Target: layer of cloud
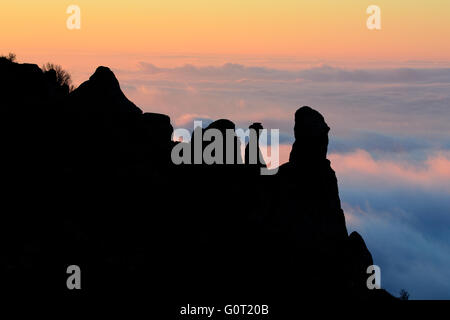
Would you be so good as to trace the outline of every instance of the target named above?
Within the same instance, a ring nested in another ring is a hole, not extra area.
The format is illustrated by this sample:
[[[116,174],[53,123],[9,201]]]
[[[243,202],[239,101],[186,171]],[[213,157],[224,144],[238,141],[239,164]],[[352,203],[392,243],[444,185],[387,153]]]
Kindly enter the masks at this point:
[[[448,266],[450,262],[450,248],[448,243],[428,237],[404,221],[405,216],[409,216],[409,212],[400,212],[376,211],[367,206],[363,208],[343,204],[347,220],[349,231],[357,230],[364,238],[374,258],[374,263],[381,267],[381,285],[396,296],[401,289],[406,289],[410,294],[411,299],[450,299],[450,270]]]
[[[400,187],[409,187],[413,186],[416,188],[420,187],[424,189],[437,189],[450,194],[450,152],[441,152],[431,156],[423,163],[419,164],[412,164],[404,161],[376,160],[366,150],[359,150],[349,154],[333,154],[329,155],[333,168],[342,176],[353,181],[363,182],[368,187],[372,187],[386,186],[386,183]]]
[[[382,132],[386,135],[411,135],[428,140],[450,141],[450,131],[446,120],[450,118],[450,69],[444,68],[414,69],[410,68],[394,69],[344,69],[324,66],[294,71],[236,64],[226,64],[219,66],[200,67],[191,65],[171,68],[161,68],[148,63],[142,63],[137,71],[118,70],[118,77],[128,96],[144,110],[163,112],[175,119],[187,114],[207,115],[213,119],[226,118],[247,125],[254,121],[262,122],[266,127],[274,125],[284,133],[292,135],[293,115],[296,109],[303,105],[309,105],[318,109],[324,114],[334,134],[339,135],[353,131]]]
[[[411,82],[412,83],[437,83],[441,82],[446,83],[450,82],[450,68],[400,68],[378,69],[348,69],[338,68],[327,65],[323,65],[311,68],[296,70],[290,70],[276,69],[265,67],[251,66],[247,66],[240,64],[227,63],[220,66],[197,66],[189,64],[183,66],[170,68],[162,68],[146,62],[141,62],[138,72],[147,74],[164,76],[173,75],[191,78],[204,79],[209,81],[212,79],[233,80],[238,82],[271,80],[300,82],[306,80],[320,82],[354,82],[399,83]]]
[[[400,289],[405,289],[410,292],[413,299],[437,299],[450,298],[450,273],[448,267],[450,260],[450,154],[446,152],[436,152],[422,162],[403,160],[374,159],[366,150],[360,150],[350,153],[329,155],[338,177],[340,194],[347,220],[349,232],[355,230],[362,234],[373,255],[375,263],[382,268],[382,286],[397,295]]]
[[[364,236],[377,264],[382,267],[382,284],[395,295],[402,287],[410,291],[412,298],[448,298],[450,276],[448,272],[450,236],[450,96],[450,68],[420,68],[411,63],[408,68],[346,69],[323,65],[295,70],[278,69],[266,66],[231,64],[212,66],[187,65],[167,68],[143,62],[135,70],[117,70],[117,75],[128,97],[146,111],[167,113],[175,127],[192,128],[194,120],[210,121],[221,118],[227,118],[235,122],[238,127],[245,128],[253,122],[262,122],[265,128],[280,128],[280,163],[287,161],[293,139],[294,113],[301,105],[309,105],[322,112],[330,128],[330,158],[338,178],[341,199],[344,203],[350,230],[356,230]]]
[[[329,157],[338,178],[342,201],[357,207],[369,207],[375,211],[383,211],[396,212],[399,219],[404,217],[404,222],[422,234],[450,245],[450,154],[446,152],[437,152],[422,162],[410,161],[406,159],[400,160],[373,159],[366,150],[360,150],[354,153],[346,154],[331,154]]]

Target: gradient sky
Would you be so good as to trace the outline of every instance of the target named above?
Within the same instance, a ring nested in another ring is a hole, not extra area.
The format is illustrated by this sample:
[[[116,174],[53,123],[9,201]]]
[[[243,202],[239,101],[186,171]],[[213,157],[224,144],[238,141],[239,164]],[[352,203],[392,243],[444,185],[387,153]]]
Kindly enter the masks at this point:
[[[265,128],[280,128],[281,160],[286,162],[293,140],[293,115],[298,106],[309,105],[322,112],[331,128],[329,158],[338,176],[340,193],[349,229],[361,232],[382,272],[382,285],[395,295],[403,288],[409,291],[412,299],[450,298],[450,88],[450,0],[320,0],[245,0],[211,1],[201,0],[129,1],[115,0],[16,0],[2,3],[0,13],[0,55],[15,51],[19,61],[42,64],[50,61],[61,65],[70,72],[76,86],[87,79],[99,65],[109,66],[116,74],[126,95],[145,111],[161,112],[169,115],[175,127],[191,127],[194,119],[209,121],[219,118],[229,118],[242,128],[254,121],[262,122]],[[373,3],[381,8],[382,30],[371,31],[366,28],[366,8]],[[81,7],[81,30],[66,29],[66,9],[71,3]]]
[[[445,0],[379,0],[375,1],[355,0],[323,0],[319,1],[303,0],[230,0],[226,1],[186,0],[149,1],[131,0],[126,1],[114,0],[76,0],[72,1],[54,0],[15,0],[2,3],[0,14],[0,41],[2,50],[14,49],[18,54],[83,52],[103,55],[113,53],[187,53],[206,54],[295,55],[326,59],[386,59],[390,60],[429,59],[445,59],[450,56],[450,42],[444,41],[450,37],[450,25],[447,21],[450,10],[450,2]],[[366,27],[366,8],[373,3],[381,7],[382,13],[382,32],[370,32]],[[66,9],[71,3],[81,7],[82,21],[81,30],[71,31],[66,28]]]

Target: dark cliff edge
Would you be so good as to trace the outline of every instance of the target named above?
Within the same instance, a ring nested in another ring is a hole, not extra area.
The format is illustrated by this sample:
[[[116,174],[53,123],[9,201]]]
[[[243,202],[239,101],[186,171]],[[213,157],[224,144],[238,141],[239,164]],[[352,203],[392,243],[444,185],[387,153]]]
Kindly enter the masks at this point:
[[[320,113],[308,107],[299,108],[295,115],[295,140],[289,162],[281,166],[275,176],[262,176],[252,165],[173,165],[170,156],[174,143],[171,139],[173,128],[167,115],[143,112],[123,95],[118,81],[109,68],[101,67],[85,82],[72,92],[57,87],[53,80],[37,66],[0,60],[1,195],[1,273],[5,284],[22,290],[59,290],[66,293],[66,267],[76,263],[82,270],[82,293],[121,292],[146,292],[184,303],[199,301],[246,300],[266,302],[272,299],[288,299],[295,302],[336,300],[349,301],[386,301],[394,298],[384,290],[369,290],[366,285],[368,265],[373,264],[372,257],[361,236],[355,232],[348,235],[339,197],[336,175],[326,158],[329,128]],[[220,130],[235,127],[230,120],[218,120],[209,126]]]

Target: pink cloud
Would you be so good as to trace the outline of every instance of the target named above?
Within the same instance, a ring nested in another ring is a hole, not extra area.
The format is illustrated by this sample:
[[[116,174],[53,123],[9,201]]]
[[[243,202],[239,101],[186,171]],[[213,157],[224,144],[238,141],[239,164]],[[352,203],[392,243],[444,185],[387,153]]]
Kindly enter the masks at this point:
[[[427,188],[431,188],[436,187],[446,192],[450,192],[450,154],[447,152],[439,152],[430,156],[422,163],[417,164],[404,161],[384,160],[375,160],[366,150],[359,150],[348,154],[330,154],[329,158],[338,177],[349,178],[353,181],[360,181],[369,184],[373,183],[378,184],[388,183],[392,185],[412,185]]]
[[[181,127],[192,129],[194,124],[195,119],[210,119],[210,116],[206,114],[188,113],[186,113],[174,119],[174,123],[176,126]]]

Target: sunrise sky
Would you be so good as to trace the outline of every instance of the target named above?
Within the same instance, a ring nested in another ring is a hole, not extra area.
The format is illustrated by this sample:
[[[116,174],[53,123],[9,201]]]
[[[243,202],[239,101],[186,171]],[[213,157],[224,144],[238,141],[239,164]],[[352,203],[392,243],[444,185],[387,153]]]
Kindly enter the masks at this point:
[[[0,54],[16,53],[19,62],[42,64],[48,62],[60,64],[71,73],[75,86],[87,80],[99,65],[109,66],[115,73],[125,94],[143,110],[169,114],[174,127],[191,127],[194,118],[208,122],[220,118],[229,118],[242,128],[257,120],[267,128],[280,128],[282,162],[287,160],[293,139],[293,115],[298,106],[309,105],[322,113],[331,128],[329,157],[338,177],[340,193],[349,229],[361,232],[382,272],[382,285],[396,295],[403,288],[410,292],[412,298],[450,298],[450,116],[450,0],[229,0],[225,1],[187,0],[142,1],[138,0],[17,0],[2,2],[0,13]],[[74,4],[81,8],[81,30],[70,30],[66,27],[67,7]],[[381,30],[369,30],[366,25],[368,5],[381,7]]]
[[[309,0],[233,0],[223,1],[189,0],[146,1],[138,0],[77,0],[73,1],[51,0],[17,0],[2,3],[0,14],[0,42],[4,51],[13,48],[18,54],[30,56],[42,54],[92,53],[100,57],[116,54],[187,54],[299,56],[306,58],[357,60],[379,59],[403,61],[412,59],[441,60],[450,56],[450,42],[444,40],[450,38],[450,25],[447,21],[450,10],[450,2],[445,0],[379,0],[375,1],[353,0],[334,1],[330,0],[313,1]],[[382,32],[370,32],[366,27],[366,7],[376,3],[382,10]],[[66,8],[74,3],[81,8],[82,25],[80,30],[73,31],[66,29]]]

